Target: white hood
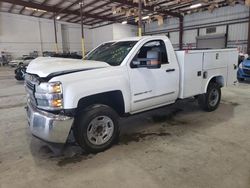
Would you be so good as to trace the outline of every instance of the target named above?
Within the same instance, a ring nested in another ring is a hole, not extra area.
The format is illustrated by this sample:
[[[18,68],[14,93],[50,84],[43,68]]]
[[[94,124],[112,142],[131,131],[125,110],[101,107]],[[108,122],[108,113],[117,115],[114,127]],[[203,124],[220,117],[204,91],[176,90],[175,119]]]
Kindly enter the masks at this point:
[[[44,57],[39,57],[32,61],[31,62],[27,68],[26,72],[29,73],[38,75],[40,77],[46,77],[51,74],[54,73],[69,71],[89,69],[100,68],[109,67],[110,65],[104,62],[87,60],[83,60],[71,59],[64,58]]]

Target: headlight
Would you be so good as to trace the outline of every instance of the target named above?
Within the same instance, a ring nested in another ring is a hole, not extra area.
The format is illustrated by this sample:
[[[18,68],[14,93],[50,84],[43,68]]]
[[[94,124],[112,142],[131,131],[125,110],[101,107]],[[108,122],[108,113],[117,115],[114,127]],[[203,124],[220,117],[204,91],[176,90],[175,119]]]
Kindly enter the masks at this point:
[[[42,83],[36,88],[36,92],[39,93],[47,93],[51,94],[56,93],[62,93],[62,89],[61,84],[60,82],[53,82],[49,83]]]
[[[241,69],[243,68],[242,63],[239,64],[239,65],[240,70]]]
[[[47,110],[58,110],[63,108],[63,101],[62,86],[60,82],[53,82],[49,83],[43,83],[39,84],[36,88],[35,97],[37,102],[38,108],[44,109]]]

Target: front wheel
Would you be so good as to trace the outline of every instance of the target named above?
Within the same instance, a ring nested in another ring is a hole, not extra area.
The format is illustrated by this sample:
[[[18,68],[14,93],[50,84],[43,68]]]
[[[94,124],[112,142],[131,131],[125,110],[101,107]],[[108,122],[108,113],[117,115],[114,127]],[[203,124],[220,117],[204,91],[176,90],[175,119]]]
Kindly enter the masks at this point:
[[[216,110],[218,107],[220,103],[221,97],[221,88],[219,84],[215,83],[210,83],[207,90],[207,93],[198,96],[198,102],[201,108],[206,111],[210,112]]]
[[[103,151],[107,149],[113,145],[117,141],[119,134],[118,116],[116,112],[111,108],[109,106],[100,104],[101,105],[94,105],[87,108],[80,113],[76,118],[74,129],[74,135],[79,145],[86,151],[91,153],[95,153]]]

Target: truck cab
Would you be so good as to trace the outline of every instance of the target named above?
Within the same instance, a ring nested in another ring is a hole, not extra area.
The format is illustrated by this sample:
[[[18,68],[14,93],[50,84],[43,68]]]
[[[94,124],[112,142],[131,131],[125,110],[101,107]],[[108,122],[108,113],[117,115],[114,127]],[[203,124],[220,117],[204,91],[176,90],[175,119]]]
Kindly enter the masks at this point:
[[[84,60],[67,60],[59,58],[38,58],[30,63],[27,69],[27,73],[25,77],[25,85],[28,95],[27,111],[29,124],[32,134],[39,138],[48,142],[59,143],[65,143],[70,132],[73,132],[76,142],[87,151],[92,152],[100,152],[110,147],[117,139],[119,135],[119,117],[128,114],[134,114],[174,103],[178,99],[182,99],[190,97],[196,97],[202,109],[209,111],[213,111],[219,106],[221,95],[221,87],[234,84],[236,80],[236,66],[238,57],[238,53],[236,49],[175,51],[169,39],[164,36],[146,36],[108,42],[100,45],[89,53]]]
[[[172,46],[168,38],[164,37],[150,37],[143,40],[139,41],[137,45],[133,51],[129,55],[129,59],[123,64],[126,66],[130,85],[131,100],[130,113],[135,113],[151,109],[169,104],[174,102],[178,98],[179,92],[179,68],[175,54]]]

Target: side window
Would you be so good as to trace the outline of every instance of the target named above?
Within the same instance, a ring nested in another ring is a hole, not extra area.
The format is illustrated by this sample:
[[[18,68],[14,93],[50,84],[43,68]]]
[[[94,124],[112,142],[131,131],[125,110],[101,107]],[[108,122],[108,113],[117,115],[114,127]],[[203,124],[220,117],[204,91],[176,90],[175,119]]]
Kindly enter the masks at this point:
[[[161,40],[153,40],[155,41],[150,41],[144,44],[138,52],[135,58],[140,59],[144,59],[148,58],[154,54],[159,54],[158,57],[161,64],[168,64],[168,57],[167,55],[165,43]]]

